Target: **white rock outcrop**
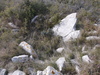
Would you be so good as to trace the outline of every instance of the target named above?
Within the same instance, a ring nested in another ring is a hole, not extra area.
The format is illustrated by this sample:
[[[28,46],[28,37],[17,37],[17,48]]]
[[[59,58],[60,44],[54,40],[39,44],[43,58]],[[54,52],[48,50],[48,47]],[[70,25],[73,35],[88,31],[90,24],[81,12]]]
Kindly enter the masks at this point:
[[[19,46],[22,47],[25,51],[29,53],[35,57],[37,57],[37,55],[35,51],[32,47],[32,46],[27,43],[24,41],[20,43]]]
[[[21,62],[25,62],[29,60],[28,55],[21,55],[17,56],[13,56],[15,57],[11,58],[12,62],[16,63]]]
[[[62,71],[63,66],[64,68],[65,61],[66,63],[65,57],[60,57],[56,62],[57,65],[59,69],[59,71]]]
[[[23,71],[17,70],[15,71],[14,71],[12,75],[26,75]]]
[[[5,69],[0,68],[0,75],[8,75],[6,74],[7,70]]]
[[[73,13],[67,16],[63,19],[61,21],[59,25],[56,25],[55,28],[54,26],[52,30],[53,30],[55,35],[57,35],[62,36],[64,41],[67,41],[72,38],[72,39],[76,39],[80,34],[80,30],[77,30],[76,32],[76,27],[75,26],[77,19],[76,17],[77,13]]]
[[[82,56],[83,63],[84,62],[90,64],[88,63],[93,63],[93,62],[89,57],[88,55],[86,55]]]
[[[56,50],[59,54],[60,53],[64,50],[64,47],[61,47]]]

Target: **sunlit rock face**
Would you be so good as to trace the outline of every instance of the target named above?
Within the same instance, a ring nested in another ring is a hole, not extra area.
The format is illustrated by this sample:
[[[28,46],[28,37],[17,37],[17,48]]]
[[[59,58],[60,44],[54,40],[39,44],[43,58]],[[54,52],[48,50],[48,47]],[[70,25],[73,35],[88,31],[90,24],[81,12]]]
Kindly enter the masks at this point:
[[[78,36],[79,34],[80,36],[80,31],[78,31],[80,30],[76,31],[75,23],[76,25],[77,18],[76,17],[77,13],[73,13],[67,16],[63,19],[61,20],[60,24],[59,24],[54,27],[53,27],[52,31],[53,30],[55,35],[57,35],[62,36],[64,41],[67,41],[72,38],[73,39],[77,38]]]
[[[35,57],[37,57],[37,55],[35,51],[32,47],[32,46],[27,43],[27,42],[24,41],[19,44],[19,46],[23,48],[25,51],[29,53]]]
[[[26,75],[23,71],[17,70],[15,71],[14,71],[12,75]]]
[[[15,56],[11,59],[12,61],[12,62],[16,63],[21,62],[25,62],[29,60],[28,55],[18,55],[20,56]]]
[[[65,61],[65,57],[60,57],[56,62],[57,65],[59,69],[59,71],[62,71],[63,66],[64,68]]]

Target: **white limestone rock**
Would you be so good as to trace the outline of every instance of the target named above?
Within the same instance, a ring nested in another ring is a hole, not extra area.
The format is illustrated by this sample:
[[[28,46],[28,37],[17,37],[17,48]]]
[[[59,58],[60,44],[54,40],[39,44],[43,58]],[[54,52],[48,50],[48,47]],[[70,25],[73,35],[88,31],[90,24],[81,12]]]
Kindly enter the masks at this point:
[[[76,15],[78,13],[73,13],[67,16],[63,19],[61,20],[60,25],[56,25],[53,29],[54,33],[57,35],[64,37],[69,34],[73,31],[75,31],[75,24],[77,20]]]
[[[26,75],[23,71],[17,70],[15,71],[14,71],[12,75]]]
[[[27,43],[24,41],[20,43],[19,46],[22,47],[25,51],[29,53],[35,57],[37,57],[37,55],[35,51],[32,47],[32,46]]]
[[[100,40],[100,37],[96,36],[90,36],[85,38],[87,39],[85,40]]]
[[[42,75],[62,75],[62,73],[54,69],[53,67],[49,66],[43,71]]]
[[[21,55],[17,56],[13,56],[15,57],[11,58],[12,62],[16,63],[21,62],[25,62],[29,60],[28,55]]]
[[[90,64],[88,63],[93,63],[93,61],[87,56],[89,55],[86,55],[82,56],[82,58],[83,62],[87,63]]]
[[[59,54],[60,53],[64,50],[64,47],[61,47],[56,50]]]
[[[59,71],[62,71],[62,69],[64,66],[66,59],[65,61],[65,57],[60,57],[56,62],[57,65],[59,69]]]
[[[75,39],[79,37],[80,37],[80,30],[76,30],[78,31],[74,31],[72,32],[68,35],[64,37],[63,38],[64,41],[67,41]]]
[[[0,68],[0,75],[8,75],[5,73],[7,73],[6,69],[4,69]]]

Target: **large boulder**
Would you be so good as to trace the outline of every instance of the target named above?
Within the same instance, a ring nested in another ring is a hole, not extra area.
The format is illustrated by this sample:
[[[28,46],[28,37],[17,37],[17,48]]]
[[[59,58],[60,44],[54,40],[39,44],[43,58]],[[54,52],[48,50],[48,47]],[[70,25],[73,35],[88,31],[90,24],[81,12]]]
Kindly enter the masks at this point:
[[[93,62],[89,57],[88,55],[86,55],[82,56],[83,63],[84,62],[90,64],[88,63],[93,63]]]
[[[32,46],[27,43],[24,41],[20,43],[19,46],[22,47],[25,51],[29,53],[35,57],[37,57],[37,55],[35,51],[32,47]]]
[[[53,30],[55,35],[57,35],[62,36],[64,41],[70,41],[68,40],[72,38],[73,39],[79,38],[78,37],[80,34],[80,30],[76,30],[75,23],[76,25],[77,18],[76,17],[77,13],[73,13],[67,16],[63,19],[61,21],[59,25],[56,25],[55,28],[54,26],[52,30]]]
[[[53,29],[53,30],[55,33],[56,34],[60,36],[64,37],[70,33],[71,32],[75,30],[75,24],[77,20],[76,15],[76,13],[73,13],[67,16],[63,19],[61,20],[60,25],[56,25]]]
[[[26,75],[23,71],[17,70],[15,71],[14,71],[12,75]]]
[[[21,62],[25,62],[29,60],[28,55],[21,55],[17,56],[13,56],[15,57],[11,58],[12,62],[16,63]]]
[[[53,67],[49,66],[43,71],[37,71],[37,75],[64,75],[62,73],[54,69]]]
[[[7,70],[5,69],[0,68],[0,75],[7,75]]]
[[[59,71],[62,71],[62,69],[64,66],[66,59],[65,61],[65,57],[60,57],[56,62],[57,65],[59,69]]]

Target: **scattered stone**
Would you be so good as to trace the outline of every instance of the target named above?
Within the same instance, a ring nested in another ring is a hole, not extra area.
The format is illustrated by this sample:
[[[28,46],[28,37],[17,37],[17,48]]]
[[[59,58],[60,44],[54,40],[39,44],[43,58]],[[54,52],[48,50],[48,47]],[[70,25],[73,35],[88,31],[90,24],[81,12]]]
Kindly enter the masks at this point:
[[[59,69],[59,71],[62,71],[62,69],[64,66],[66,59],[65,61],[65,57],[60,57],[56,62],[57,65]]]
[[[53,67],[49,66],[42,72],[42,75],[62,75],[62,73],[54,69]]]
[[[93,63],[93,61],[87,56],[89,55],[86,55],[82,56],[82,58],[83,62],[87,63],[90,64],[88,63]]]
[[[60,53],[64,50],[64,47],[61,47],[56,50],[59,54]]]
[[[18,27],[12,23],[10,22],[7,24],[12,28],[13,28],[17,29]]]
[[[12,75],[26,75],[23,71],[17,70],[15,71],[14,71]]]
[[[87,39],[85,40],[99,40],[100,38],[100,37],[94,36],[90,36],[85,38]]]
[[[0,68],[0,75],[7,75],[7,70],[5,69]]]
[[[22,55],[18,56],[14,56],[11,60],[12,60],[12,62],[16,63],[21,62],[25,62],[29,60],[28,55]]]
[[[32,46],[27,43],[24,41],[20,43],[19,46],[22,47],[25,51],[29,53],[35,57],[37,57],[37,55],[35,51],[32,47]]]

